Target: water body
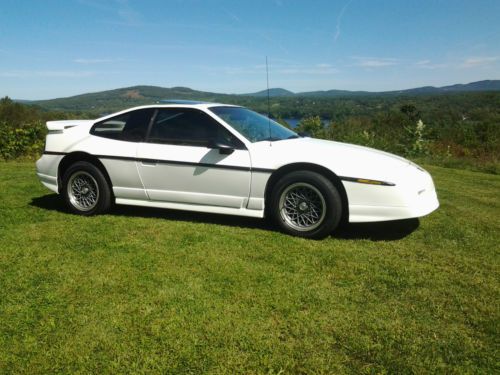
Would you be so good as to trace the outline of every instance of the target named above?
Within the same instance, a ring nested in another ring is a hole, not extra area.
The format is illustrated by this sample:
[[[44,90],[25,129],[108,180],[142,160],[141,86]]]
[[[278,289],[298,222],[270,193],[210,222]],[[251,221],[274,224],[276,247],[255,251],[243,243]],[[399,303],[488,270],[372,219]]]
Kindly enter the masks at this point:
[[[289,124],[292,129],[297,127],[301,120],[302,119],[296,118],[286,118],[282,120],[286,121]],[[321,119],[323,126],[327,126],[330,122],[330,120],[328,119],[322,118],[324,119]]]
[[[291,128],[293,128],[297,127],[300,122],[300,119],[294,118],[287,118],[283,120],[287,122],[286,123],[290,125]]]

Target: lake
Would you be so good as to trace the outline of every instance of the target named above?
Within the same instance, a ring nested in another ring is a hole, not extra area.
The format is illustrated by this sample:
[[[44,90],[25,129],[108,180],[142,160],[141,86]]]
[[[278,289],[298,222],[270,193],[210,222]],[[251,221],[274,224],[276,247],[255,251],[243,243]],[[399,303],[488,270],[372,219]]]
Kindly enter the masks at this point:
[[[291,128],[293,128],[297,127],[301,120],[302,119],[294,118],[287,118],[283,119],[285,121],[289,124]],[[329,124],[331,120],[327,119],[322,119],[323,126],[325,126]]]

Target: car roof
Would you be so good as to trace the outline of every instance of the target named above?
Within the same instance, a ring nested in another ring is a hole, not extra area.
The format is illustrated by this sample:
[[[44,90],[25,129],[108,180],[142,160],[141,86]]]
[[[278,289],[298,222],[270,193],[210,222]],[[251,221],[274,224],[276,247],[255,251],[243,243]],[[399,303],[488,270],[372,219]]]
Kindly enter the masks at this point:
[[[212,104],[211,102],[201,101],[190,100],[174,99],[169,99],[167,100],[162,100],[158,101],[158,103],[165,104],[193,104],[191,105],[200,104]]]
[[[146,105],[130,108],[125,111],[136,109],[147,108],[166,108],[173,107],[192,108],[205,109],[213,107],[221,106],[234,107],[241,107],[241,106],[229,104],[208,102],[197,101],[181,100],[167,100],[161,101],[155,104]]]

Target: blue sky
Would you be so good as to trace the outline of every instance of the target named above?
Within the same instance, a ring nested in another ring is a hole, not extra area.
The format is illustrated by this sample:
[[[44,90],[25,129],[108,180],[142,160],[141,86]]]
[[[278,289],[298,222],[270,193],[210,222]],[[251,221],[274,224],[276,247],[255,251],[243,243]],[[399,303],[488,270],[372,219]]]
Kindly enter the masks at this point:
[[[485,79],[500,79],[500,0],[267,0],[238,1],[184,0],[0,0],[0,95],[23,99],[51,98],[141,84],[169,87],[182,86],[213,92],[242,93],[261,90],[266,87],[265,56],[269,57],[271,87],[281,87],[296,91],[336,89],[382,91],[429,85],[439,86]]]

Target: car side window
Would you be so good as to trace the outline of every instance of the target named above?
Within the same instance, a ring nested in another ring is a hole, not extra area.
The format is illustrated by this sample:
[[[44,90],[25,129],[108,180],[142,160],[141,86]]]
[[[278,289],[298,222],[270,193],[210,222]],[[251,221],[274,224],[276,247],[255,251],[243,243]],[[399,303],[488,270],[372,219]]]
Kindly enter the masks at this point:
[[[232,146],[239,149],[245,148],[244,144],[236,137],[215,120],[201,111],[195,109],[183,108],[167,108],[165,109],[160,109],[157,114],[149,135],[148,141],[154,143],[160,143],[182,145],[205,147],[209,146],[210,142],[221,142]]]
[[[140,142],[145,140],[147,131],[154,109],[152,108],[146,108],[133,111],[101,121],[93,126],[90,133],[96,136],[118,140],[134,142]]]

